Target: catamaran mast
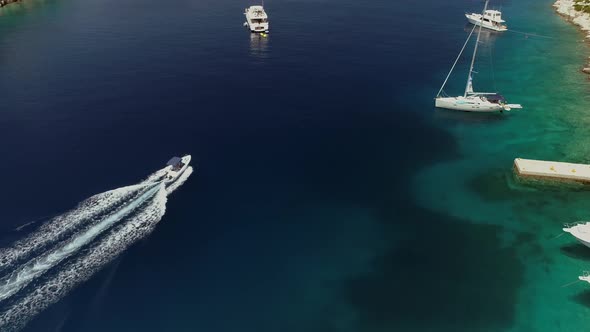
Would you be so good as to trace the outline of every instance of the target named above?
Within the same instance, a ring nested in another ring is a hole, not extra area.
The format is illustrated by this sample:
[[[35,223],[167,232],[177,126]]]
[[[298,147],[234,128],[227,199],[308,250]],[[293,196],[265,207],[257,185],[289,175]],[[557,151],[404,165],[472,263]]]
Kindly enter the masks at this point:
[[[480,36],[483,24],[483,20],[485,13],[486,12],[489,0],[486,0],[482,14],[477,37],[473,55],[466,85],[464,96],[465,98],[469,93],[473,92],[472,83],[472,75],[474,67],[474,64],[478,47],[480,39]]]

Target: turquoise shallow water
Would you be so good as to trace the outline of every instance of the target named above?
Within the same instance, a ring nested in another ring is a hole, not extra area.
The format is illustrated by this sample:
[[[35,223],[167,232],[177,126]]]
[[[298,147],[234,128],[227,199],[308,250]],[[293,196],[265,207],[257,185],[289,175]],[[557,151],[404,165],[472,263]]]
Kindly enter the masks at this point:
[[[590,252],[568,236],[559,236],[563,223],[588,219],[590,215],[590,191],[571,188],[523,184],[513,178],[512,163],[515,157],[588,163],[590,159],[590,84],[587,77],[579,72],[590,51],[581,32],[553,12],[550,1],[515,1],[505,11],[512,29],[551,37],[544,38],[512,33],[484,38],[475,90],[492,89],[496,86],[511,102],[523,104],[525,108],[500,117],[476,117],[437,112],[434,121],[452,133],[459,145],[459,156],[451,161],[439,163],[425,169],[414,179],[415,193],[422,205],[476,224],[496,225],[504,246],[511,249],[515,258],[523,264],[523,277],[517,291],[514,324],[508,331],[586,331],[590,322],[590,285],[581,282],[565,287],[561,287],[575,281],[582,271],[590,269]],[[482,264],[479,274],[490,274],[502,267]],[[504,270],[502,274],[509,275],[515,271]],[[485,290],[488,286],[483,282],[480,286]],[[432,187],[433,181],[441,185]]]

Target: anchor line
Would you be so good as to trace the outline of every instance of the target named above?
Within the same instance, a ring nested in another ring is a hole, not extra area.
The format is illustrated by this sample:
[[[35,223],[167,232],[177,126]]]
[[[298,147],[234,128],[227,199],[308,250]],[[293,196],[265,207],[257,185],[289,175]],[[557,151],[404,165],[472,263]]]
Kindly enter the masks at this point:
[[[509,29],[507,31],[511,32],[528,36],[538,37],[542,38],[551,39],[555,39],[555,37],[543,35],[532,33],[528,33],[526,32]]]

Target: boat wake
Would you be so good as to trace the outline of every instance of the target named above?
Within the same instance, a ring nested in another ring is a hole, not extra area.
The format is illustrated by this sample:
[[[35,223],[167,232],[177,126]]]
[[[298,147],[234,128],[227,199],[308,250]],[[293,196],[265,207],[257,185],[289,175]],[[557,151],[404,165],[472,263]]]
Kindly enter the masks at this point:
[[[158,171],[139,184],[113,190],[93,196],[79,204],[77,208],[50,220],[36,231],[8,248],[0,249],[0,331],[15,331],[20,329],[33,317],[51,304],[57,301],[75,286],[89,278],[133,243],[146,236],[152,231],[165,213],[167,196],[181,186],[193,172],[192,166],[188,168],[178,179],[167,187],[160,180],[162,171]]]

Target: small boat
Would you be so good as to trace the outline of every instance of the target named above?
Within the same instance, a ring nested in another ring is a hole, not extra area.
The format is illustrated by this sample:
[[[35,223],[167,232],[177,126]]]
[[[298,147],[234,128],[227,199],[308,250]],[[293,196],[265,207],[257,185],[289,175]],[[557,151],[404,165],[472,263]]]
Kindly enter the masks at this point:
[[[245,9],[246,22],[243,24],[246,26],[253,32],[268,33],[269,31],[269,26],[268,17],[263,7],[259,5],[255,5]]]
[[[174,157],[170,159],[167,163],[167,167],[165,169],[165,173],[163,177],[163,181],[167,187],[169,185],[178,179],[187,168],[191,160],[191,155],[186,155],[182,157]]]
[[[588,282],[589,284],[590,282],[590,271],[584,271],[582,276],[578,276],[579,280]]]
[[[502,12],[495,10],[485,10],[482,14],[476,13],[464,14],[470,23],[477,26],[481,26],[484,28],[500,32],[509,30],[505,24],[505,20],[502,19]]]
[[[494,92],[475,92],[473,89],[473,77],[475,61],[481,35],[482,25],[479,25],[477,37],[473,53],[465,90],[463,96],[451,97],[445,95],[444,88],[450,76],[473,34],[477,26],[474,26],[467,38],[461,50],[438,93],[435,98],[435,106],[439,108],[471,112],[498,112],[508,111],[512,109],[522,108],[521,104],[508,104],[502,95]],[[486,0],[483,13],[486,12],[489,0]]]
[[[590,222],[580,222],[573,224],[566,224],[562,231],[569,233],[576,238],[579,242],[588,247],[590,247]]]

